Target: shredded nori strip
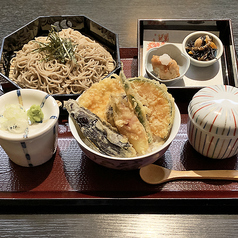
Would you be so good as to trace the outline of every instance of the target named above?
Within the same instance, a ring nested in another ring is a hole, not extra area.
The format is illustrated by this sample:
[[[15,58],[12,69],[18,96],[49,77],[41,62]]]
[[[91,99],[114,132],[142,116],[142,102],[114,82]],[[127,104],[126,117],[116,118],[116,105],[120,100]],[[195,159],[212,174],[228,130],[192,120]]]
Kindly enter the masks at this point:
[[[72,61],[73,59],[76,63],[75,54],[75,50],[77,46],[78,45],[74,45],[71,39],[63,38],[60,37],[58,32],[55,26],[51,24],[51,29],[47,37],[49,41],[48,43],[44,43],[37,41],[35,41],[39,44],[39,48],[38,48],[33,51],[38,52],[45,52],[45,55],[44,60],[47,62],[54,59],[58,60],[59,62],[64,64],[68,61]]]

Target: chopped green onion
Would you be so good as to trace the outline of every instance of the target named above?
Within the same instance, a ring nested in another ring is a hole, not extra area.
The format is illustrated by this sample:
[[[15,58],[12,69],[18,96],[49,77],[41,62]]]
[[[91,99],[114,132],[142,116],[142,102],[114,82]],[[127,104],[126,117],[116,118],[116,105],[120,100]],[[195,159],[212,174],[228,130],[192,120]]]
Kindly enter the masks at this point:
[[[61,38],[55,26],[52,25],[49,33],[47,39],[49,39],[49,43],[44,43],[37,41],[35,41],[39,44],[39,48],[38,48],[33,51],[38,52],[44,52],[45,54],[44,60],[47,62],[48,61],[55,59],[64,64],[68,61],[73,61],[73,59],[76,63],[75,54],[75,50],[77,46],[72,43],[71,39],[65,38]]]

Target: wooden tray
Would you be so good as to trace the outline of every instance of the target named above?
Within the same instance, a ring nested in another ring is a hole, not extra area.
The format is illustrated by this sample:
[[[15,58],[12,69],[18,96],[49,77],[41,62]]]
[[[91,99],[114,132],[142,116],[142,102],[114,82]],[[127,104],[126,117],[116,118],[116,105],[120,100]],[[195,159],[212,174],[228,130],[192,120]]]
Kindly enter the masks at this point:
[[[20,212],[25,213],[37,212],[41,213],[58,212],[128,212],[132,213],[151,212],[184,212],[188,213],[215,212],[221,213],[229,211],[233,212],[237,209],[236,205],[238,201],[238,182],[226,181],[196,181],[183,180],[170,182],[160,185],[149,185],[143,182],[140,178],[138,170],[132,171],[119,171],[106,168],[94,163],[84,155],[71,133],[68,125],[67,116],[62,115],[59,122],[59,129],[58,148],[54,157],[46,163],[38,167],[28,168],[21,167],[11,162],[0,146],[0,206],[1,212],[12,213]],[[238,169],[237,156],[224,160],[213,160],[200,155],[190,145],[187,138],[187,111],[188,99],[193,94],[188,88],[182,98],[175,96],[176,102],[181,112],[182,120],[181,127],[175,139],[163,157],[157,160],[157,164],[173,169],[181,170],[206,169]],[[137,48],[124,48],[120,51],[126,77],[134,77],[137,73]]]

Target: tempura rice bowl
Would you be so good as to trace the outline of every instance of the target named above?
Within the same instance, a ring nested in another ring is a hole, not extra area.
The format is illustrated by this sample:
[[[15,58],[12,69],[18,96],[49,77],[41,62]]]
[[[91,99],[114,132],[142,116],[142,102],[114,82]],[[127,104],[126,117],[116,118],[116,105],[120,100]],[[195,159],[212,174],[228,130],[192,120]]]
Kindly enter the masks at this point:
[[[94,150],[85,144],[80,136],[74,123],[70,116],[68,117],[69,125],[70,129],[74,137],[77,141],[80,147],[87,157],[98,164],[103,166],[109,168],[120,170],[131,170],[138,169],[149,164],[153,163],[161,157],[166,151],[169,147],[171,143],[176,136],[179,130],[181,123],[181,118],[180,111],[175,103],[175,113],[174,122],[169,136],[165,143],[158,147],[154,151],[144,155],[130,158],[124,158],[108,156],[98,152]]]

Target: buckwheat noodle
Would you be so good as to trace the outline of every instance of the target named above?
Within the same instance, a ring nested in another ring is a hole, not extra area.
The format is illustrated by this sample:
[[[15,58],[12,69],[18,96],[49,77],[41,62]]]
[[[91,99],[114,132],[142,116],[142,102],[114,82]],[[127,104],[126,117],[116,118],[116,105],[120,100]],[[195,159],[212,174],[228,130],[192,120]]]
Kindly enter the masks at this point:
[[[23,88],[29,88],[42,90],[50,94],[73,94],[80,93],[91,86],[94,83],[99,81],[114,69],[115,66],[114,61],[110,53],[98,43],[83,35],[79,32],[70,28],[68,29],[64,29],[58,33],[61,38],[70,38],[73,44],[77,44],[77,48],[75,52],[76,63],[72,61],[68,61],[64,64],[60,63],[55,59],[47,62],[43,60],[44,56],[43,52],[33,52],[34,49],[39,48],[37,41],[46,42],[46,37],[38,37],[35,41],[33,40],[24,45],[22,49],[16,53],[16,57],[13,58],[11,62],[12,72],[9,77],[13,81]]]

